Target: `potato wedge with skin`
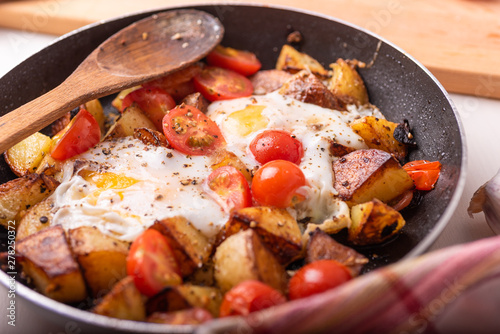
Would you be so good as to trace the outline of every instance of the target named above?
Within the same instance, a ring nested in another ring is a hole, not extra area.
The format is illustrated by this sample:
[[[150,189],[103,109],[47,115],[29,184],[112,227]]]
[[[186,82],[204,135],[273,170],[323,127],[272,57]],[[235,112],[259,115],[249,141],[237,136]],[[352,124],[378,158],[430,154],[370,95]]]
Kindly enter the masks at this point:
[[[16,235],[16,240],[21,240],[41,230],[51,226],[52,219],[55,212],[53,201],[51,197],[48,197],[43,200],[35,205],[27,211],[25,215],[20,219],[19,224],[17,228]]]
[[[364,265],[368,263],[368,259],[363,255],[351,248],[343,245],[334,240],[332,237],[319,229],[317,229],[311,233],[307,246],[306,257],[306,262],[311,263],[315,261],[326,259],[331,260],[335,260],[344,265],[350,272],[352,277],[355,277],[359,275]]]
[[[369,202],[353,206],[351,210],[351,215],[352,223],[348,230],[349,235],[348,240],[355,245],[369,245],[383,242],[397,233],[404,227],[405,221],[400,213],[384,203],[376,199]]]
[[[51,192],[45,184],[42,177],[38,174],[34,173],[20,178],[14,179],[4,184],[0,185],[0,225],[7,227],[9,221],[14,221],[18,222],[22,218],[29,208],[40,202],[49,196]]]
[[[328,71],[316,60],[310,56],[304,53],[301,53],[291,46],[285,44],[282,48],[279,56],[276,63],[276,70],[281,70],[289,72],[294,74],[302,70],[306,70],[318,76],[323,77],[328,77]]]
[[[98,314],[120,319],[140,321],[144,321],[146,318],[145,303],[145,298],[136,287],[132,276],[126,276],[114,286],[110,292],[92,309],[92,312]]]
[[[398,197],[414,187],[413,181],[395,158],[390,154],[384,151],[373,149],[359,150],[348,154],[337,160],[333,163],[334,177],[335,175],[334,187],[339,193],[339,197],[351,206],[369,201],[376,198],[386,203]]]
[[[5,160],[13,172],[18,176],[24,176],[35,172],[40,164],[43,158],[50,153],[52,142],[51,138],[39,132],[36,132],[7,150],[4,154]]]
[[[222,303],[222,295],[220,289],[213,287],[206,287],[187,284],[182,285],[166,287],[163,291],[148,300],[146,307],[147,314],[151,314],[155,312],[169,312],[193,308],[203,308],[210,312],[214,317],[218,317],[221,301]]]
[[[80,302],[86,298],[87,294],[85,283],[79,266],[74,258],[66,238],[65,233],[61,226],[56,225],[34,234],[18,242],[16,246],[17,256],[25,274],[33,280],[34,284],[38,291],[50,298],[61,302],[68,303]]]
[[[109,292],[115,284],[126,276],[126,258],[128,254],[129,244],[106,235],[105,235],[96,228],[88,226],[84,226],[68,231],[68,239],[74,255],[79,264],[82,269],[85,280],[93,297],[100,297]]]
[[[350,124],[351,128],[363,139],[369,148],[382,150],[392,154],[400,161],[404,161],[407,154],[407,146],[401,143],[394,138],[394,131],[398,125],[398,124],[379,118],[372,116],[366,116],[354,121]]]
[[[154,124],[143,111],[134,104],[133,105],[124,110],[121,116],[109,130],[105,137],[105,140],[123,137],[132,136],[134,135],[134,129],[139,128],[147,128],[152,130],[156,130],[156,126]]]
[[[174,254],[174,256],[179,264],[182,275],[184,277],[192,273],[196,268],[200,268],[209,258],[212,252],[212,245],[205,236],[197,229],[185,218],[180,215],[175,217],[167,218],[156,222],[151,228],[156,229],[165,236]]]
[[[342,59],[338,59],[336,63],[330,64],[331,70],[332,68],[331,77],[328,81],[328,88],[332,93],[346,104],[364,105],[369,103],[368,94],[363,80],[352,63],[349,63]]]
[[[229,221],[225,226],[222,233],[226,238],[243,230],[252,229],[258,234],[263,242],[281,264],[286,265],[301,255],[302,247],[302,235],[300,229],[296,220],[284,209],[265,207],[248,207],[233,212]]]
[[[328,89],[314,74],[304,70],[294,75],[291,79],[284,83],[279,92],[281,95],[288,96],[300,101],[313,104],[325,108],[337,110],[346,110],[346,105],[334,95]]]
[[[236,285],[246,280],[257,280],[267,284],[283,293],[286,289],[286,285],[287,277],[284,269],[275,257],[272,252],[268,250],[260,239],[258,235],[252,228],[245,231],[241,231],[225,239],[217,248],[214,256],[215,276],[216,281],[222,292],[226,292]]]

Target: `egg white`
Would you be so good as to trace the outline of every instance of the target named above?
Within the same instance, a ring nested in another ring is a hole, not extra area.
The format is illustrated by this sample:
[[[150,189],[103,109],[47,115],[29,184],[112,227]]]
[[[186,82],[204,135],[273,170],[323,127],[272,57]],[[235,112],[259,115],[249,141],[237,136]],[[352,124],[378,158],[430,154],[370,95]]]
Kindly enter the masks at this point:
[[[56,212],[51,224],[61,224],[66,230],[83,226],[95,226],[104,233],[122,240],[131,241],[157,220],[178,215],[186,217],[196,228],[209,237],[213,237],[230,218],[214,200],[203,191],[202,183],[212,171],[210,157],[200,156],[187,156],[172,149],[145,145],[141,141],[128,137],[112,141],[106,141],[65,163],[62,182],[52,196]],[[304,156],[299,166],[307,179],[308,185],[302,189],[308,198],[290,211],[297,219],[306,219],[315,224],[329,223],[341,221],[340,229],[348,224],[349,208],[336,197],[332,164],[336,157],[329,152],[330,140],[355,149],[367,148],[365,143],[347,124],[356,118],[370,114],[382,117],[376,109],[350,106],[347,112],[336,111],[301,102],[275,93],[212,103],[207,114],[218,124],[227,143],[226,150],[233,152],[250,170],[259,165],[248,148],[253,138],[262,131],[269,129],[278,129],[290,132],[303,144]],[[236,131],[234,122],[230,122],[228,116],[249,105],[263,106],[262,113],[269,121],[265,127],[243,136]],[[81,170],[111,173],[136,182],[125,187],[101,189],[91,181],[81,176]]]

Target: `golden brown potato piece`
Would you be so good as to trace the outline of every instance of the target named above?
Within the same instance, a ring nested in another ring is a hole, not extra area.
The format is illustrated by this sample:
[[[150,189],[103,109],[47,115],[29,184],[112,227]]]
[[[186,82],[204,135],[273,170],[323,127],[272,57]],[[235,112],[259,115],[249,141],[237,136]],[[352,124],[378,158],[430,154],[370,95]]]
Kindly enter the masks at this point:
[[[351,210],[351,215],[352,223],[348,230],[349,234],[349,241],[356,245],[368,245],[380,243],[391,237],[400,231],[405,224],[405,220],[400,213],[391,207],[376,199],[369,202],[353,206]]]
[[[22,266],[25,274],[32,279],[36,289],[51,299],[66,303],[80,302],[86,298],[87,294],[84,280],[78,264],[74,258],[66,238],[65,233],[61,226],[58,225],[47,228],[24,239],[17,243],[16,248],[19,258],[19,262]]]
[[[18,176],[24,176],[35,172],[43,159],[50,151],[52,143],[51,138],[39,132],[36,132],[7,150],[4,154],[5,160],[13,172]]]
[[[93,297],[99,297],[103,296],[110,291],[114,284],[126,276],[126,260],[129,244],[127,243],[105,235],[96,228],[87,226],[83,226],[78,228],[69,230],[68,235],[69,242],[75,256],[83,271],[83,275]]]
[[[356,120],[350,124],[351,128],[361,137],[362,137],[366,144],[369,148],[378,149],[385,151],[392,154],[400,161],[404,161],[407,154],[407,146],[397,141],[394,137],[394,131],[398,125],[398,124],[379,118],[372,116],[366,116],[357,120]]]
[[[181,270],[182,276],[184,277],[192,273],[194,269],[202,266],[209,258],[212,251],[212,245],[205,236],[197,229],[185,218],[181,216],[177,216],[164,219],[155,223],[151,228],[155,229],[162,233],[167,239],[169,244],[173,251]]]
[[[121,116],[114,124],[109,130],[105,137],[105,140],[123,137],[132,136],[134,135],[134,129],[139,128],[146,128],[156,130],[155,124],[145,115],[143,111],[134,104],[133,105],[124,110]]]
[[[214,256],[215,274],[216,281],[223,294],[236,285],[246,280],[258,280],[269,285],[274,288],[283,293],[286,288],[286,274],[283,268],[271,251],[266,248],[260,239],[258,235],[252,228],[245,231],[241,231],[225,239],[217,248]]]
[[[336,139],[332,139],[328,138],[330,145],[329,150],[331,155],[335,157],[341,157],[356,150],[355,148],[350,147],[340,144],[336,142]]]
[[[323,83],[312,73],[305,71],[301,71],[295,75],[282,86],[279,92],[283,95],[288,96],[300,101],[313,104],[325,108],[340,110],[346,110],[345,104],[333,95]]]
[[[351,206],[369,201],[376,198],[386,203],[398,197],[407,191],[413,188],[413,181],[395,158],[390,154],[384,151],[373,149],[359,150],[348,154],[337,160],[333,163],[333,167],[335,178],[334,187],[339,193],[339,197]]]
[[[171,147],[164,134],[158,131],[146,128],[137,128],[135,129],[134,130],[134,138],[141,140],[145,145],[161,146],[169,148]]]
[[[363,80],[352,63],[348,63],[342,59],[338,59],[336,63],[330,64],[332,70],[331,77],[328,81],[328,88],[332,93],[346,104],[364,105],[369,103],[368,94]]]
[[[29,209],[19,222],[16,234],[16,240],[21,240],[43,229],[51,226],[52,219],[55,212],[53,201],[51,197],[46,198]]]
[[[310,56],[304,53],[298,51],[290,45],[283,45],[279,56],[276,65],[276,70],[283,70],[289,72],[293,74],[298,72],[302,70],[306,70],[318,76],[323,77],[328,77],[328,71],[316,60]]]
[[[270,251],[274,254],[276,258],[281,264],[286,265],[301,255],[302,245],[302,235],[300,229],[296,220],[284,209],[265,207],[250,207],[234,211],[229,221],[225,226],[223,232],[223,238],[226,238],[242,230],[253,229],[260,237],[262,241]]]
[[[114,107],[118,110],[122,110],[122,106],[123,100],[129,93],[142,87],[142,86],[138,85],[140,86],[136,86],[120,91],[111,103],[113,107]]]
[[[240,171],[245,177],[248,182],[251,182],[252,178],[252,172],[248,168],[235,154],[224,149],[219,149],[211,156],[212,160],[212,169],[215,170],[220,167],[225,166],[230,166],[234,167]]]
[[[264,70],[256,73],[249,78],[251,82],[254,89],[253,94],[258,95],[263,95],[274,91],[282,87],[285,82],[289,80],[293,76],[290,73],[282,70]]]
[[[156,312],[151,315],[147,318],[147,322],[174,325],[198,325],[213,319],[213,316],[206,310],[202,308],[192,308],[173,312]]]
[[[94,313],[120,319],[143,321],[146,319],[145,303],[145,297],[137,290],[132,276],[126,276],[114,286],[110,292],[92,309]]]
[[[335,260],[345,265],[350,272],[352,277],[355,277],[359,275],[364,265],[368,263],[368,259],[363,255],[351,248],[343,245],[334,240],[332,237],[319,229],[317,229],[311,233],[307,247],[306,259],[307,263],[325,259],[331,260]]]
[[[101,135],[105,135],[105,130],[106,119],[102,105],[98,99],[95,99],[85,103],[84,105],[87,111],[93,115],[99,125],[101,131]]]
[[[210,102],[205,98],[198,92],[187,95],[181,102],[181,104],[185,104],[196,108],[202,112],[205,113],[207,112]]]
[[[184,285],[172,286],[167,287],[161,292],[147,301],[146,308],[147,314],[151,314],[155,312],[170,312],[197,307],[205,309],[211,313],[214,317],[218,317],[222,296],[220,290],[214,287],[206,287],[187,284]]]
[[[29,208],[40,202],[49,196],[51,192],[45,184],[42,177],[38,174],[30,174],[0,185],[0,225],[7,227],[9,221],[15,221],[19,224],[19,221]]]

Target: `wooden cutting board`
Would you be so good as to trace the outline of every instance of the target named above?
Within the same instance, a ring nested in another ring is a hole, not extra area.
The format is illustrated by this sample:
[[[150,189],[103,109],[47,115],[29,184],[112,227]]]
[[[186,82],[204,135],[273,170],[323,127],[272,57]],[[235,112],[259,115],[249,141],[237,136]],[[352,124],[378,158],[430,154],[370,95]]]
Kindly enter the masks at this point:
[[[500,98],[500,0],[256,0],[262,3],[295,7],[330,15],[358,25],[374,32],[393,42],[425,65],[440,81],[448,91],[492,98]],[[44,0],[5,1],[0,0],[0,26],[19,29],[25,31],[33,31],[60,35],[90,23],[131,12],[174,5],[189,4],[194,1],[178,0]],[[253,0],[242,0],[241,2],[255,3]],[[204,3],[215,3],[213,0]],[[228,1],[216,1],[222,3]]]

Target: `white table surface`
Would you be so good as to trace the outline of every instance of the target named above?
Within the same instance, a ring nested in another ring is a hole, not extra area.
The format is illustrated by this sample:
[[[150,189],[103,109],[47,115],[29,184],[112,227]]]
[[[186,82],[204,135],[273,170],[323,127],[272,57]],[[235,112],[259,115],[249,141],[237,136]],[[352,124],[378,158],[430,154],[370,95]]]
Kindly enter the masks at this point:
[[[468,153],[467,179],[464,191],[458,207],[451,220],[443,232],[431,247],[430,251],[457,244],[465,243],[494,235],[486,223],[483,214],[477,214],[472,220],[467,213],[467,208],[471,197],[475,190],[491,178],[500,168],[500,152],[498,135],[499,133],[498,124],[500,124],[500,100],[493,100],[465,95],[450,94],[458,110],[465,130]],[[43,48],[56,38],[55,36],[23,32],[0,28],[0,77],[32,54]],[[26,305],[18,302],[16,313],[16,328],[7,325],[7,290],[0,285],[0,333],[53,333],[81,333],[71,326],[61,327],[47,322],[36,314],[30,314]]]

